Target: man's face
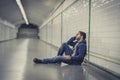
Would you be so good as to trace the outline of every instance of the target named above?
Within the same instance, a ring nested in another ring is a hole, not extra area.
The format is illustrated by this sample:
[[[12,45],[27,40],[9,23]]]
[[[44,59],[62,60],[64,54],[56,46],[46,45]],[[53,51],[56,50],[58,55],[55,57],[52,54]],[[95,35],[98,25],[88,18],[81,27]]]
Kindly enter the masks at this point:
[[[76,34],[76,39],[79,40],[81,39],[81,36],[79,32]]]

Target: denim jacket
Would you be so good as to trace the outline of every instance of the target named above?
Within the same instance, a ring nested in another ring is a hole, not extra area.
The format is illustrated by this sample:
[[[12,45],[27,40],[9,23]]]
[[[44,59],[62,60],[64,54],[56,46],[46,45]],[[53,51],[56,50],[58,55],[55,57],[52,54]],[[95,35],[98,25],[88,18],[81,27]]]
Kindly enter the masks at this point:
[[[86,40],[82,40],[78,45],[74,56],[71,57],[71,60],[76,61],[82,61],[84,58],[86,54],[87,48],[86,44]],[[77,42],[75,42],[73,41],[77,38],[75,37],[70,38],[67,42],[67,44],[73,47],[74,47]]]
[[[77,38],[75,37],[76,36],[72,37],[67,41],[67,44],[73,47],[74,47],[77,42],[75,42],[73,41]]]
[[[78,45],[74,56],[71,57],[71,60],[79,61],[80,59],[80,61],[83,60],[86,54],[87,48],[86,44],[86,40],[82,40]]]

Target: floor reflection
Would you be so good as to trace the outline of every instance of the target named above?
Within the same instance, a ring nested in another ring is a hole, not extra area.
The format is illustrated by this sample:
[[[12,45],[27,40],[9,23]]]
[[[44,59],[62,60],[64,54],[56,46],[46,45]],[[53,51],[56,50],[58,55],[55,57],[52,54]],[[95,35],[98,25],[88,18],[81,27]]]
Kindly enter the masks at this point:
[[[33,80],[86,80],[85,77],[85,73],[84,75],[83,68],[81,66],[77,66],[71,65],[62,66],[54,64],[46,64],[48,65],[44,64],[34,64],[32,69],[26,72],[28,73],[25,73],[25,77],[24,80],[30,80],[28,79]]]
[[[68,65],[66,66],[64,66],[60,69],[62,69],[62,74],[63,80],[85,80],[85,74],[84,74],[82,66],[77,66],[71,65],[73,66]]]

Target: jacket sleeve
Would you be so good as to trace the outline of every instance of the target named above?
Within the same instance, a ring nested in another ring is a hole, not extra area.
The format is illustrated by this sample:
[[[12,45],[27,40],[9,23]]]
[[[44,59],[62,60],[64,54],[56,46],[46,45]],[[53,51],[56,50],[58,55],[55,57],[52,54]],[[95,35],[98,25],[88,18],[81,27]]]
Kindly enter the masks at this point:
[[[76,39],[75,35],[74,37],[71,37],[67,42],[68,45],[74,46],[74,42],[72,42]]]
[[[83,59],[86,53],[86,45],[85,44],[81,44],[79,47],[78,51],[77,55],[78,54],[77,56],[73,56],[72,55],[71,60],[79,60]]]

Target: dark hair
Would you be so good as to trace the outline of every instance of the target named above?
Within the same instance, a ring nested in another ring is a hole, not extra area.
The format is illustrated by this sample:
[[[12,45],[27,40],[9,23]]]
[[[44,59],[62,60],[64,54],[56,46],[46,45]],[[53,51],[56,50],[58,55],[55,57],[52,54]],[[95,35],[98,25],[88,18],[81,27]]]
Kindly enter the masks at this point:
[[[86,33],[82,31],[79,31],[80,35],[83,36],[84,41],[86,38]]]

